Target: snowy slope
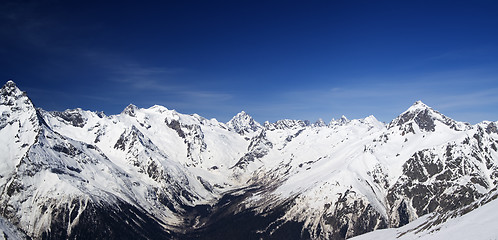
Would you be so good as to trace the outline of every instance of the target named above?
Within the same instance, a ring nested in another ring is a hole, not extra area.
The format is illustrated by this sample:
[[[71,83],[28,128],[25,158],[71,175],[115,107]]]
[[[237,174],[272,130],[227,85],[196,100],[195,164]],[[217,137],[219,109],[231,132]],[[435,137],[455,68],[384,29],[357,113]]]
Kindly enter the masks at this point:
[[[496,227],[498,223],[498,215],[495,214],[498,207],[498,200],[495,193],[492,198],[487,197],[477,201],[472,205],[441,214],[431,214],[425,215],[410,223],[400,228],[396,228],[379,230],[352,238],[356,240],[369,239],[367,240],[386,239],[398,239],[402,240],[415,239],[427,240],[432,239],[451,239],[498,239],[498,231]]]
[[[0,137],[0,163],[0,186],[4,186],[6,182],[10,177],[11,171],[19,162],[29,149],[29,146],[33,144],[38,133],[39,125],[37,113],[31,101],[24,92],[20,91],[16,86],[14,82],[8,81],[0,91]]]
[[[26,235],[21,232],[14,226],[8,221],[2,217],[0,217],[0,239],[9,240],[7,239],[18,240],[26,239]]]
[[[0,156],[1,215],[32,238],[80,238],[84,236],[155,239],[283,238],[344,239],[382,228],[400,227],[423,218],[429,214],[455,211],[489,195],[498,182],[498,131],[496,122],[483,122],[475,125],[454,121],[419,101],[388,124],[383,124],[372,116],[350,120],[345,117],[326,124],[322,120],[312,124],[307,121],[285,119],[261,125],[245,112],[239,113],[226,124],[194,114],[185,115],[158,105],[143,109],[130,104],[121,114],[108,116],[102,113],[75,109],[62,112],[49,112],[35,108],[25,93],[10,81],[1,89]]]

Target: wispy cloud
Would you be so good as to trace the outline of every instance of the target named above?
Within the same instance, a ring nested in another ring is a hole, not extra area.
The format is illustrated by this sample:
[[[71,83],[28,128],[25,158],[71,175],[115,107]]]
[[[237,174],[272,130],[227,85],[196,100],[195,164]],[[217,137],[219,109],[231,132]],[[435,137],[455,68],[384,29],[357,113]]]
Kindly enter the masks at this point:
[[[188,90],[184,91],[180,91],[181,94],[187,97],[193,98],[198,100],[199,101],[211,100],[212,101],[225,101],[229,100],[233,98],[232,94],[216,92],[212,91],[203,91]]]
[[[141,66],[137,64],[125,64],[121,65],[113,66],[109,71],[110,76],[110,80],[117,82],[119,84],[123,84],[133,89],[138,90],[170,91],[178,90],[179,86],[177,86],[172,75],[183,70],[179,69],[171,69],[163,67],[149,67]]]
[[[492,89],[479,90],[467,93],[455,95],[448,95],[440,97],[442,103],[438,106],[442,109],[452,109],[465,107],[466,108],[470,108],[480,106],[485,106],[498,104],[498,88],[490,88]]]
[[[39,88],[31,88],[27,87],[29,88],[23,88],[27,93],[30,97],[48,97],[57,99],[57,98],[61,99],[78,98],[83,98],[101,101],[110,102],[114,102],[113,98],[99,95],[83,94],[79,94],[74,92],[60,91],[51,89]]]
[[[446,71],[427,73],[422,75],[399,77],[395,76],[381,80],[372,81],[362,80],[355,83],[332,86],[323,86],[319,89],[312,88],[282,92],[276,94],[272,101],[258,105],[254,104],[249,109],[265,114],[275,120],[280,117],[272,115],[276,108],[281,115],[311,120],[320,118],[327,119],[339,117],[343,114],[352,118],[361,118],[372,114],[382,121],[390,121],[416,101],[420,100],[449,116],[459,120],[475,123],[481,120],[477,118],[487,114],[487,119],[498,119],[498,113],[494,114],[489,111],[490,107],[498,108],[498,88],[487,88],[490,82],[497,81],[495,72],[486,68],[476,68],[474,69],[461,69],[453,71]]]
[[[230,94],[209,89],[199,89],[191,83],[184,81],[178,75],[185,71],[184,69],[178,69],[154,67],[145,67],[136,64],[130,67],[123,68],[119,67],[112,80],[124,85],[126,88],[134,91],[153,92],[166,96],[173,96],[187,103],[197,107],[230,100],[233,96]]]
[[[473,48],[457,49],[452,50],[441,53],[441,54],[430,57],[426,60],[434,61],[432,60],[459,60],[473,58],[479,58],[481,57],[490,55],[492,53],[496,53],[497,50],[498,52],[498,46],[487,45],[485,46],[481,46]]]
[[[5,0],[0,2],[0,27],[3,29],[0,32],[0,37],[5,38],[17,43],[16,47],[26,48],[30,50],[34,48],[38,51],[42,51],[62,53],[67,49],[60,45],[60,36],[56,33],[67,32],[73,34],[75,30],[46,12],[46,8],[54,4],[58,4],[53,1],[23,1]]]

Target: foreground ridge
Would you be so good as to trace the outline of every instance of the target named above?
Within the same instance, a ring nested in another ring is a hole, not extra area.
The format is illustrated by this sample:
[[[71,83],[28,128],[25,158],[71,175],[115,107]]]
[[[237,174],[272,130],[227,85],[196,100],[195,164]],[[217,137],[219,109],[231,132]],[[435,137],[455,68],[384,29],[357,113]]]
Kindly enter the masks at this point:
[[[429,216],[443,216],[457,212],[474,211],[478,214],[484,198],[493,206],[498,179],[498,122],[484,122],[474,125],[456,121],[418,101],[388,124],[381,123],[372,116],[350,120],[344,117],[326,124],[322,119],[312,124],[306,121],[288,119],[262,125],[243,111],[226,123],[206,119],[198,115],[185,115],[158,105],[145,109],[130,104],[120,114],[108,116],[102,113],[76,109],[50,112],[37,108],[12,80],[0,89],[0,203],[1,215],[0,228],[6,236],[13,238],[79,239],[92,238],[133,239],[344,239],[380,229],[407,226],[425,220]],[[446,221],[432,222],[431,229]]]

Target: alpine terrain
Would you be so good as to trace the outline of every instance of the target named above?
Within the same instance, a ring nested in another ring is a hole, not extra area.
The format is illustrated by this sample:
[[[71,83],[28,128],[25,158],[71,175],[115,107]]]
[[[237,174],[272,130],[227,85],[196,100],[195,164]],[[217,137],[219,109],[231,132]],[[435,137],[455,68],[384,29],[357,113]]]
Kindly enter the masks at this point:
[[[498,122],[485,121],[474,125],[453,120],[418,101],[389,123],[381,123],[373,116],[349,121],[346,117],[326,123],[320,120],[315,123],[288,119],[260,124],[243,111],[225,123],[195,115],[185,115],[158,105],[145,109],[130,105],[119,114],[108,116],[103,113],[74,109],[61,112],[50,112],[36,107],[25,93],[9,80],[0,91],[0,237],[11,239],[302,239],[343,239],[358,236],[365,239],[407,238],[455,238],[453,228],[486,239],[498,237],[498,218],[491,214],[498,207]],[[485,222],[475,226],[476,218]]]

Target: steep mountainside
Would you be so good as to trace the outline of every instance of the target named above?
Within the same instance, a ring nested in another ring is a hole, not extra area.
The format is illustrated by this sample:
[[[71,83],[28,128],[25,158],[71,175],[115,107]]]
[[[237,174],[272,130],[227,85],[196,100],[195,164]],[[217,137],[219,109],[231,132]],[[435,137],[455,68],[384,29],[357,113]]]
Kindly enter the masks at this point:
[[[498,182],[498,122],[483,122],[475,125],[454,121],[419,101],[387,125],[372,117],[350,120],[344,117],[326,124],[320,120],[313,124],[307,121],[285,119],[261,125],[243,111],[225,124],[196,115],[187,115],[159,106],[142,109],[130,104],[118,115],[107,116],[103,113],[75,109],[62,112],[49,112],[36,108],[26,95],[10,80],[0,91],[0,203],[1,215],[21,232],[31,238],[62,239],[68,238],[159,239],[343,239],[384,228],[400,227],[428,216],[451,213],[470,206],[491,195]]]
[[[498,239],[498,232],[494,230],[498,221],[498,217],[495,213],[498,206],[498,196],[495,189],[470,205],[464,206],[454,210],[440,213],[437,212],[425,215],[402,227],[398,228],[385,229],[368,233],[352,238],[356,240],[373,240],[396,239],[406,240],[411,239],[450,239]]]

